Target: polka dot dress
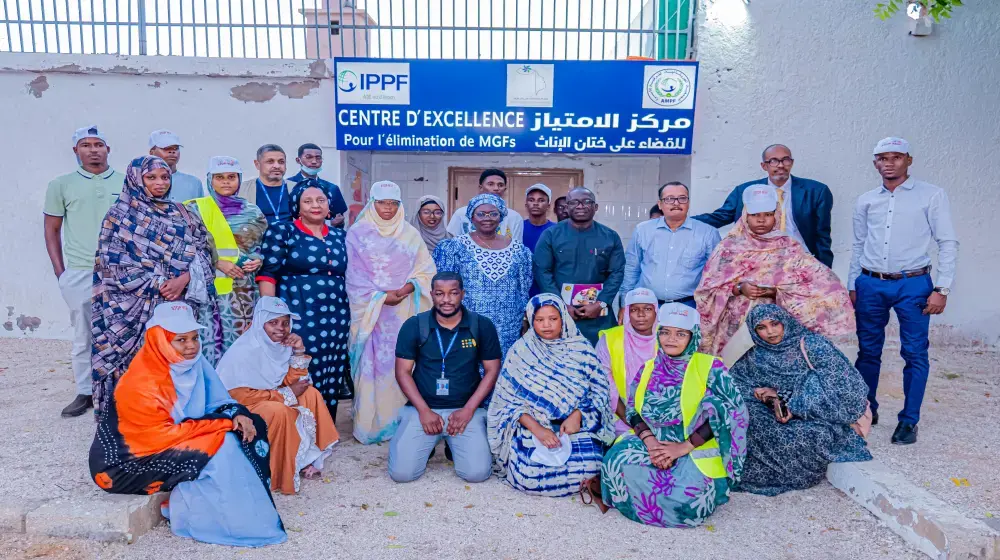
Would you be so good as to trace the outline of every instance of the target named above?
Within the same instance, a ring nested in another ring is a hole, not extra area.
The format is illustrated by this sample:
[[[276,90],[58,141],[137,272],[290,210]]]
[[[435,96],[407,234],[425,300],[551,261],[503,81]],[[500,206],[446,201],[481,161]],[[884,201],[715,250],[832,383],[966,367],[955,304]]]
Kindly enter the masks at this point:
[[[337,400],[353,398],[353,384],[350,374],[348,351],[348,341],[350,325],[350,311],[345,284],[347,257],[344,231],[336,228],[328,229],[323,239],[313,235],[295,222],[279,222],[270,226],[263,239],[261,252],[265,261],[257,277],[261,281],[274,280],[277,284],[277,293],[301,319],[294,322],[293,331],[302,337],[307,352],[312,358],[309,370],[314,385],[320,392],[329,406],[335,407]]]

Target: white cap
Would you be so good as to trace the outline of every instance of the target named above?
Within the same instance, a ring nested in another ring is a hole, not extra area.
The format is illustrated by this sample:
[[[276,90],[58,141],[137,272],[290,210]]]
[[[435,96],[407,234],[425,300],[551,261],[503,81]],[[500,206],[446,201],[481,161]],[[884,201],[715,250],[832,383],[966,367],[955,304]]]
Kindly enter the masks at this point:
[[[697,310],[680,303],[672,302],[674,303],[667,303],[660,307],[658,314],[657,321],[658,326],[663,327],[670,327],[693,331],[694,327],[700,324],[700,315]]]
[[[627,293],[624,300],[624,305],[627,306],[634,304],[651,304],[655,306],[658,304],[658,300],[652,290],[645,288],[635,288]]]
[[[877,155],[885,153],[897,153],[910,154],[910,145],[906,140],[896,137],[888,137],[879,141],[873,151],[873,155]]]
[[[214,156],[209,160],[208,167],[208,174],[212,175],[220,173],[229,173],[234,172],[242,175],[243,172],[239,162],[234,158],[226,156]]]
[[[297,314],[292,312],[287,305],[281,298],[270,296],[262,296],[258,299],[257,308],[277,316],[289,316],[295,320],[301,320],[301,317]]]
[[[529,194],[534,191],[539,191],[545,193],[550,201],[552,197],[551,189],[545,185],[541,183],[537,183],[529,187],[526,192],[526,199]]]
[[[744,206],[748,214],[756,214],[764,212],[774,212],[777,208],[778,199],[777,194],[773,187],[766,185],[752,185],[744,190],[742,198]]]
[[[153,315],[146,325],[147,330],[152,328],[158,326],[171,333],[185,333],[206,328],[198,323],[194,318],[193,310],[188,304],[179,301],[161,303],[154,308]]]
[[[96,125],[92,126],[84,127],[76,130],[73,135],[73,147],[76,147],[80,141],[86,138],[96,138],[101,140],[108,144],[107,140],[99,130]]]
[[[172,146],[176,146],[181,147],[180,139],[179,136],[168,130],[156,130],[151,133],[149,139],[149,148],[166,148]]]
[[[372,200],[380,201],[381,200],[393,200],[402,202],[401,191],[400,187],[396,183],[389,181],[378,181],[373,184],[370,190],[369,195]]]

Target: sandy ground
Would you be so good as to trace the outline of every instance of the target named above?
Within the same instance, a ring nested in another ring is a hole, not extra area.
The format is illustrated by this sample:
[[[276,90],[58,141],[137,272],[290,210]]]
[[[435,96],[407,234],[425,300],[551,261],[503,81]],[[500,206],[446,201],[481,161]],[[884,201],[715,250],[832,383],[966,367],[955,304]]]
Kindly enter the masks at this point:
[[[387,446],[361,446],[350,440],[350,421],[342,405],[338,426],[346,440],[328,462],[324,481],[304,481],[300,496],[277,496],[277,505],[288,529],[289,543],[263,550],[241,550],[200,544],[175,538],[164,525],[130,545],[0,534],[0,558],[265,558],[275,554],[292,558],[535,558],[648,558],[650,551],[693,557],[768,558],[918,558],[922,557],[865,510],[825,483],[815,489],[768,498],[738,493],[702,527],[685,531],[649,528],[626,520],[613,511],[602,517],[596,508],[584,506],[575,498],[555,499],[527,497],[494,480],[471,486],[458,479],[439,452],[420,481],[406,485],[394,484],[386,474]],[[1000,516],[1000,475],[993,461],[1000,446],[998,354],[933,350],[934,363],[918,445],[905,449],[887,444],[902,397],[899,358],[887,359],[882,387],[883,424],[876,427],[870,440],[874,455],[971,517],[992,521],[991,515]],[[86,459],[94,428],[92,417],[60,419],[59,412],[73,397],[67,342],[0,339],[0,423],[7,428],[8,440],[0,449],[0,494],[3,500],[34,502],[72,494],[100,499],[101,493],[88,478]]]

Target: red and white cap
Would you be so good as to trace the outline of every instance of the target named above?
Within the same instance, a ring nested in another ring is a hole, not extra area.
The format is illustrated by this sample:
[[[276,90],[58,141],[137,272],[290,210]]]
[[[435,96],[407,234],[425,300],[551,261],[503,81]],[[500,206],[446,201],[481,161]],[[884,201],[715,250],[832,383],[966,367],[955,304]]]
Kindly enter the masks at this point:
[[[751,185],[744,190],[742,198],[744,206],[748,214],[756,214],[766,212],[773,212],[777,209],[778,200],[777,193],[773,187],[766,185]]]
[[[669,327],[678,328],[691,331],[700,324],[700,315],[697,310],[680,303],[673,302],[662,305],[659,310],[657,318],[657,323],[659,327]]]
[[[177,334],[206,329],[195,320],[192,308],[188,304],[181,302],[166,302],[158,305],[154,308],[153,315],[146,325],[147,330],[156,326],[158,326],[169,332]]]
[[[904,139],[896,137],[888,137],[879,141],[876,145],[872,154],[876,156],[885,153],[897,153],[910,154],[910,144]]]

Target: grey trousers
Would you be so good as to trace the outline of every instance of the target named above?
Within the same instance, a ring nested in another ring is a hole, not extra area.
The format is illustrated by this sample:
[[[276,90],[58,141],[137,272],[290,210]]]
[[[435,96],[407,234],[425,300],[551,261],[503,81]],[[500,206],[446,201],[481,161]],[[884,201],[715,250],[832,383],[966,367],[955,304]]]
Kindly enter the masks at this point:
[[[486,411],[478,408],[462,434],[455,436],[448,435],[447,430],[448,418],[456,409],[433,409],[443,418],[445,427],[441,434],[429,435],[425,433],[419,419],[419,412],[413,406],[404,406],[400,413],[400,422],[389,446],[388,468],[390,477],[397,482],[410,482],[419,478],[424,474],[430,454],[440,440],[444,437],[452,451],[456,474],[467,482],[482,482],[490,477],[492,470],[492,456],[486,434]]]

